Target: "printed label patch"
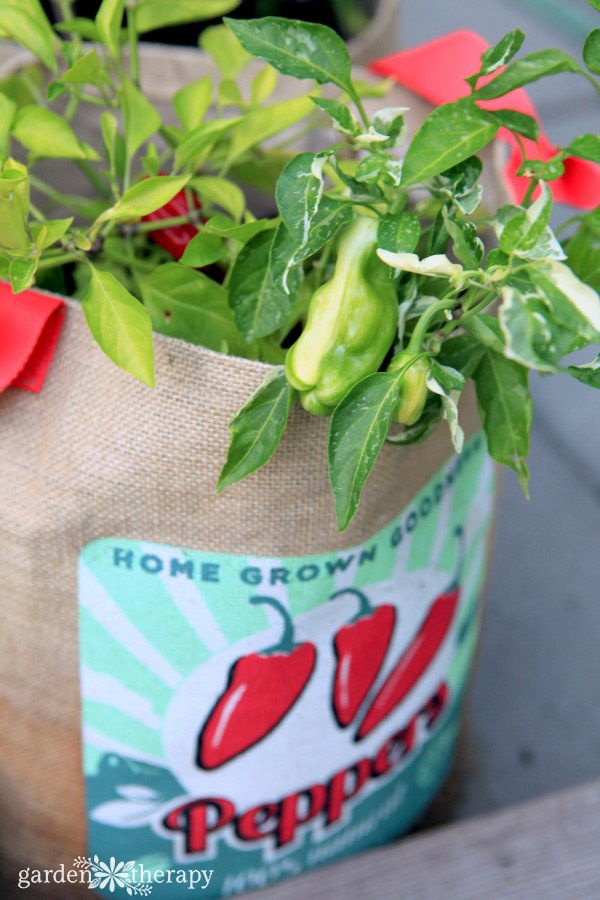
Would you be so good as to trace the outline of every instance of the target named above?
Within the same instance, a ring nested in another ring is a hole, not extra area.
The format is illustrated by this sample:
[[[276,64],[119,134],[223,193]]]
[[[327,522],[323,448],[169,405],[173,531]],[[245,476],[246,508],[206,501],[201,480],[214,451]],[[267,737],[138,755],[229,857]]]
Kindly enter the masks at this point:
[[[279,559],[214,553],[115,537],[93,541],[80,554],[79,581],[83,733],[90,855],[136,862],[135,878],[152,884],[152,897],[174,900],[189,896],[188,870],[213,871],[202,895],[215,898],[265,886],[281,878],[386,841],[410,827],[434,797],[451,764],[464,688],[478,634],[480,590],[485,572],[486,540],[493,500],[494,471],[480,433],[432,479],[396,520],[364,544],[338,553]]]

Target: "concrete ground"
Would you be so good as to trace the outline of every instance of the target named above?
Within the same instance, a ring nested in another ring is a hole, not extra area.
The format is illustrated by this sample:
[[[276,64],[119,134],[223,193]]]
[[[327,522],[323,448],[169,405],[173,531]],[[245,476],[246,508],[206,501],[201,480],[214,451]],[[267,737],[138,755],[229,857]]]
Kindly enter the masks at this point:
[[[600,774],[600,569],[597,546],[600,529],[600,394],[566,377],[532,377],[534,412],[531,458],[531,502],[524,500],[515,477],[509,472],[503,480],[482,645],[472,691],[468,761],[461,776],[455,812],[461,817],[494,809],[595,778]],[[556,45],[580,58],[583,38],[592,27],[600,27],[600,15],[583,0],[403,0],[402,46],[411,46],[459,28],[472,28],[492,43],[517,26],[528,35],[522,53]],[[574,75],[559,75],[531,86],[530,92],[551,140],[562,144],[583,131],[598,133],[600,121],[598,98],[593,89]],[[563,206],[555,212],[563,220],[570,211]]]

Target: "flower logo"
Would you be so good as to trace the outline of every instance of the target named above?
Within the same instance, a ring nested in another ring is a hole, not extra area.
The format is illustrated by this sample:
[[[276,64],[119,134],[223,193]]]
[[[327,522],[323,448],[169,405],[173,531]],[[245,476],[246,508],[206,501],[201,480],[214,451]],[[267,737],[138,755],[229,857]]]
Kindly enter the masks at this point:
[[[108,865],[99,859],[98,855],[94,855],[93,859],[88,857],[77,857],[74,861],[75,867],[88,870],[93,875],[89,884],[89,889],[99,888],[104,889],[108,888],[111,893],[115,892],[115,887],[124,888],[129,896],[138,895],[149,896],[153,885],[137,883],[131,880],[132,870],[135,865],[135,860],[117,863],[115,857],[111,857]]]

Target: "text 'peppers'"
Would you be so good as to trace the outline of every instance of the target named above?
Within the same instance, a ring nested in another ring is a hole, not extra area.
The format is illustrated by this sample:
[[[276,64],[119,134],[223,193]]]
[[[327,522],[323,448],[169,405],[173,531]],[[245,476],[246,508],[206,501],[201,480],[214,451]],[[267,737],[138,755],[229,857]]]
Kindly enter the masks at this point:
[[[301,392],[301,404],[312,414],[328,415],[353,385],[379,368],[394,339],[398,320],[398,307],[395,288],[388,268],[376,257],[377,239],[377,219],[363,216],[356,219],[347,229],[341,238],[333,278],[319,287],[311,298],[306,326],[300,337],[286,355],[286,373],[290,384]]]

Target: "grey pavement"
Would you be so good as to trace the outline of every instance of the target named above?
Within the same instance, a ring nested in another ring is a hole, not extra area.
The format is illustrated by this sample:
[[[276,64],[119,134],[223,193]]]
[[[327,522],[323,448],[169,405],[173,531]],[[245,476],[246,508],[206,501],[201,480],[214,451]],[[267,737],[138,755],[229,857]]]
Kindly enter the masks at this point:
[[[462,817],[502,807],[600,776],[600,568],[598,548],[600,529],[600,395],[568,378],[533,376],[534,419],[531,458],[531,501],[525,501],[515,478],[509,473],[503,477],[482,642],[472,689],[467,758],[460,775],[454,813]],[[600,25],[600,15],[582,0],[403,0],[402,46],[411,46],[461,27],[476,30],[491,43],[518,26],[528,35],[523,52],[556,45],[580,58],[582,40],[587,30]],[[562,143],[584,130],[599,133],[599,103],[593,89],[572,75],[559,75],[531,86],[530,92],[551,140]],[[556,210],[557,219],[563,219],[570,211],[564,207]]]

